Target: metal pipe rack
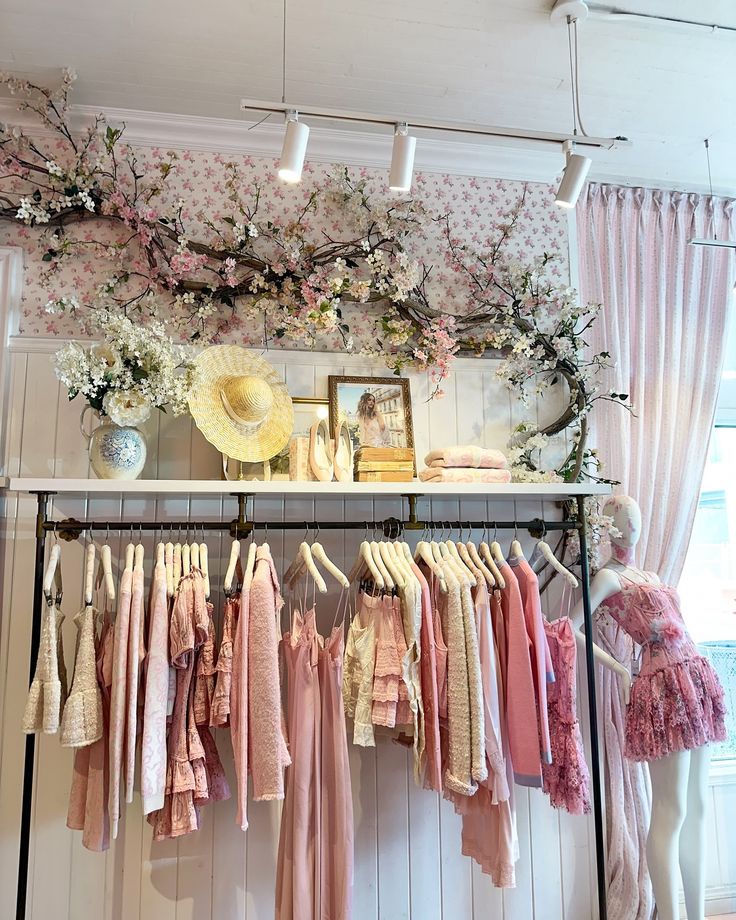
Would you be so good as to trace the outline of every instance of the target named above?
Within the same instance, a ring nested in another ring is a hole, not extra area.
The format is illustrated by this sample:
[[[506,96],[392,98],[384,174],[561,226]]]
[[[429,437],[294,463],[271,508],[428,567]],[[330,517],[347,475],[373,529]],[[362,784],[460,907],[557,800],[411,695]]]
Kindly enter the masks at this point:
[[[238,503],[238,515],[231,521],[169,520],[143,521],[49,520],[49,498],[55,492],[32,490],[37,498],[35,537],[34,585],[31,630],[29,684],[32,680],[39,647],[43,594],[45,536],[50,533],[71,541],[88,532],[126,531],[159,532],[183,531],[228,533],[235,538],[249,535],[261,529],[275,531],[324,530],[380,530],[387,538],[396,538],[406,531],[418,532],[443,527],[450,530],[528,530],[532,536],[541,537],[545,532],[577,530],[579,537],[581,556],[581,577],[585,634],[590,637],[593,633],[584,502],[585,495],[575,495],[576,513],[569,519],[549,521],[538,518],[522,521],[510,520],[488,521],[442,521],[420,520],[417,515],[417,494],[407,494],[408,515],[406,520],[391,517],[378,521],[263,521],[247,520],[246,509],[248,494],[243,492],[233,493]],[[607,919],[605,856],[605,833],[603,817],[600,752],[597,728],[597,708],[593,644],[588,640],[585,655],[587,681],[597,880],[598,919]],[[19,845],[19,863],[15,920],[25,920],[26,916],[36,739],[34,734],[28,734],[25,746]]]

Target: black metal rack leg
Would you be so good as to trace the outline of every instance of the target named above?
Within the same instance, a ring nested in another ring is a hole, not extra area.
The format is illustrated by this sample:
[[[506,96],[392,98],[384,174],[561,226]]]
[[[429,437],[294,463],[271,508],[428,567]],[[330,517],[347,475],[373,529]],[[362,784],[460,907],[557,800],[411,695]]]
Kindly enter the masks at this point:
[[[36,740],[34,734],[27,734],[25,746],[22,794],[17,893],[16,900],[16,920],[25,920],[26,912],[29,862],[30,840],[33,800],[33,788]],[[48,507],[48,493],[38,493],[35,538],[34,582],[30,646],[29,685],[33,679],[40,642],[43,592],[44,555],[45,532],[44,528]]]
[[[601,771],[596,692],[592,613],[590,594],[590,582],[587,549],[587,539],[584,498],[580,495],[577,499],[581,561],[582,594],[585,632],[586,637],[585,650],[589,713],[593,798],[598,904],[598,912],[599,920],[607,920],[607,904],[605,852],[605,836],[601,782]]]

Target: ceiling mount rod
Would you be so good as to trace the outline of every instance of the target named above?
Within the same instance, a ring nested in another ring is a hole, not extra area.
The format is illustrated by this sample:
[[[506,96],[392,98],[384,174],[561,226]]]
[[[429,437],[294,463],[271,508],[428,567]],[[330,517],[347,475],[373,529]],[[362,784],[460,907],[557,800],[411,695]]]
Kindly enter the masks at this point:
[[[523,129],[468,123],[433,121],[421,118],[413,118],[380,115],[290,103],[283,103],[260,100],[241,99],[240,111],[249,111],[285,114],[290,111],[298,110],[301,116],[321,119],[390,126],[393,129],[397,123],[407,122],[414,129],[490,137],[505,138],[513,140],[549,144],[559,146],[567,140],[574,140],[578,146],[602,149],[611,149],[621,146],[628,146],[632,143],[626,137],[592,137],[563,133],[535,131]]]

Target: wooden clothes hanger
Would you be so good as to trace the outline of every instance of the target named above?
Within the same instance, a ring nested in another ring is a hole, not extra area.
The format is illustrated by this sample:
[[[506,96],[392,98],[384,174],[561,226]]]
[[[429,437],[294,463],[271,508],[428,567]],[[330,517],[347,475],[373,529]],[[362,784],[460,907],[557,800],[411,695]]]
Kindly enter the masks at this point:
[[[541,556],[550,567],[563,576],[569,585],[573,588],[578,588],[578,581],[576,577],[556,556],[550,545],[545,541],[546,531],[546,527],[543,527],[542,536],[537,542],[534,552],[529,563],[533,566],[537,555]]]
[[[348,577],[329,559],[321,543],[317,542],[312,544],[311,551],[314,558],[334,577],[343,588],[348,588],[350,584]]]
[[[95,568],[96,548],[92,539],[91,539],[86,548],[85,555],[84,578],[84,603],[85,607],[91,606],[93,602],[94,596]]]
[[[432,574],[437,578],[442,592],[447,593],[447,584],[441,567],[437,562],[434,557],[430,543],[423,539],[417,543],[414,557],[416,561],[423,561]]]
[[[355,562],[348,576],[349,582],[353,583],[357,580],[362,579],[363,575],[368,574],[377,588],[381,589],[385,587],[385,582],[374,560],[370,544],[367,539],[367,522],[366,525],[366,538],[361,542]]]
[[[223,585],[225,596],[231,596],[233,592],[233,581],[236,571],[237,565],[240,559],[241,551],[241,542],[236,538],[232,541],[229,559],[224,578]]]
[[[115,603],[116,595],[115,582],[112,567],[112,558],[111,549],[107,541],[100,549],[100,571],[104,585],[106,599],[111,603]]]
[[[477,548],[471,539],[472,533],[468,523],[469,537],[466,543],[458,542],[458,549],[466,564],[474,566],[483,576],[489,588],[494,588],[497,583],[495,576],[479,556]]]

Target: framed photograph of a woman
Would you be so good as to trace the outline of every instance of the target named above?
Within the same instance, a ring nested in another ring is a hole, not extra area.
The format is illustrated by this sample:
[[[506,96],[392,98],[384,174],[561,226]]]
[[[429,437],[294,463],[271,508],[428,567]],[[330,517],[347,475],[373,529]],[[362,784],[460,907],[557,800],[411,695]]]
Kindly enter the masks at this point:
[[[332,434],[343,419],[347,422],[355,448],[362,447],[380,447],[413,448],[414,444],[409,380],[395,377],[379,378],[375,377],[329,376],[328,381],[330,426]]]

